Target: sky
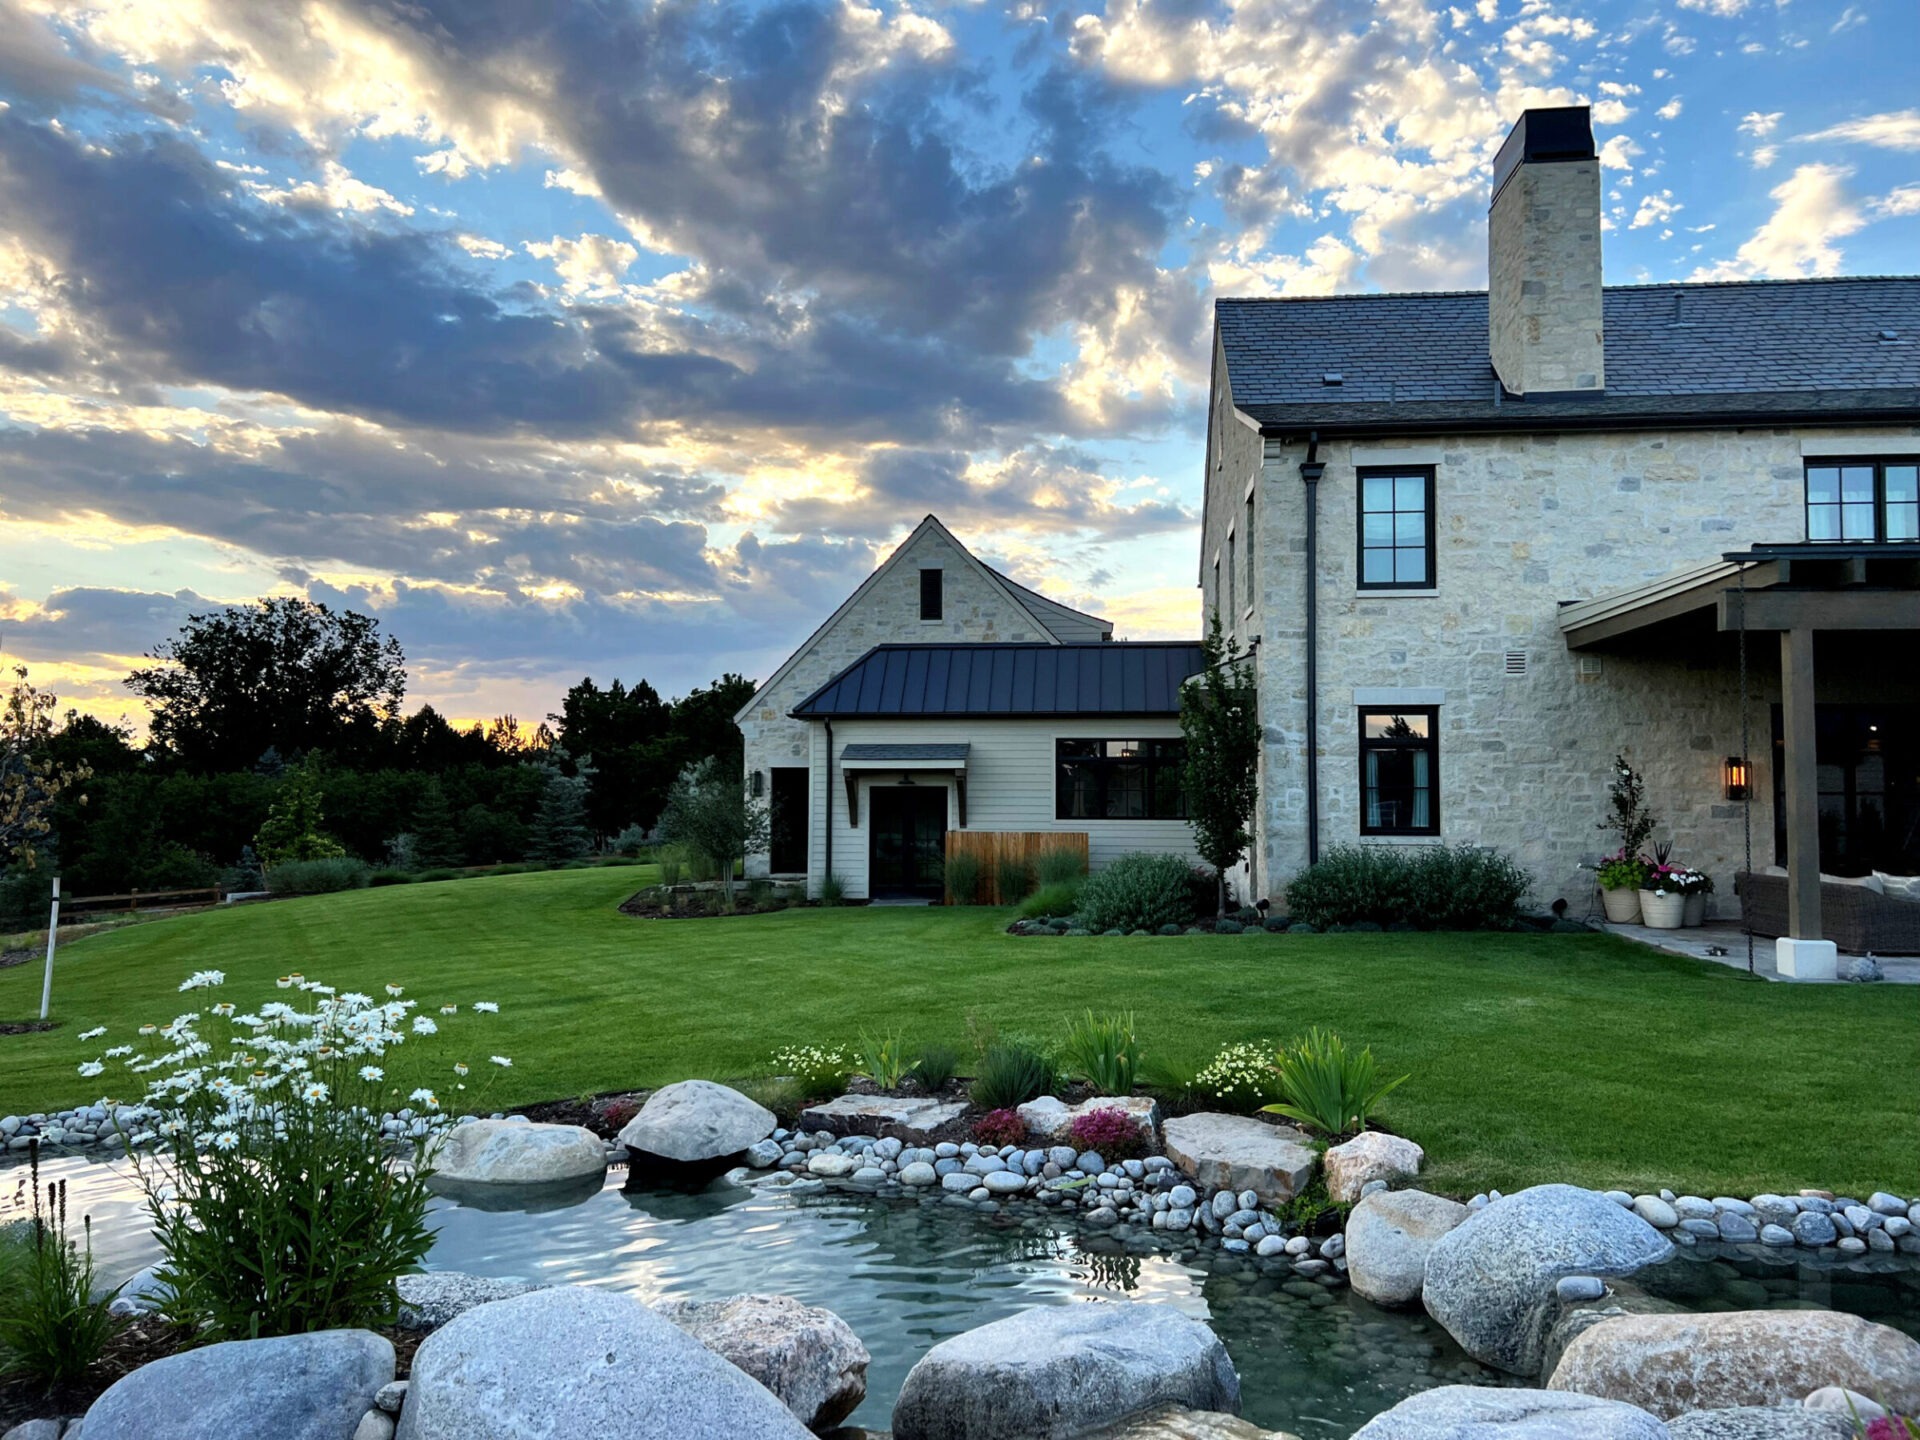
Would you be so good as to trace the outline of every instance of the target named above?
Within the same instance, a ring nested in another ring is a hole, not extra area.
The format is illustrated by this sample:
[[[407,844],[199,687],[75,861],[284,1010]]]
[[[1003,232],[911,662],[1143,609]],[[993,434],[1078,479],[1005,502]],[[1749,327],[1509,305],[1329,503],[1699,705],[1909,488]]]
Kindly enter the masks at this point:
[[[1689,0],[1571,5],[1554,0],[1113,0],[1097,3],[691,3],[681,0],[0,0],[0,650],[84,711],[141,719],[120,679],[189,614],[271,593],[374,613],[408,653],[410,696],[460,718],[545,715],[583,674],[682,693],[728,670],[762,678],[930,511],[988,561],[1059,600],[1112,617],[1124,639],[1197,633],[1196,551],[1213,297],[1484,287],[1488,164],[1511,121],[1529,105],[1591,103],[1606,181],[1605,264],[1610,284],[1915,271],[1920,260],[1920,11],[1911,0]]]

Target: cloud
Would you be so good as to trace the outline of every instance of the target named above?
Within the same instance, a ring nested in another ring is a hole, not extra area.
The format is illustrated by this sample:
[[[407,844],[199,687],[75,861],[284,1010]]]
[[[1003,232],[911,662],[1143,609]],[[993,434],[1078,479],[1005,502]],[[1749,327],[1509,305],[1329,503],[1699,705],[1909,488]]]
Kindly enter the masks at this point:
[[[1697,11],[1719,18],[1734,18],[1744,13],[1748,7],[1749,0],[1677,0],[1681,8]]]
[[[1739,133],[1763,139],[1773,134],[1785,112],[1775,112],[1765,113],[1754,111],[1746,114],[1738,124]]]
[[[1867,220],[1850,196],[1844,183],[1853,173],[1848,168],[1824,164],[1810,164],[1797,167],[1792,176],[1769,193],[1776,206],[1774,212],[1738,250],[1733,259],[1696,270],[1691,278],[1698,280],[1739,279],[1757,277],[1824,276],[1838,274],[1844,257],[1833,242],[1862,228]]]
[[[584,234],[575,239],[556,236],[549,242],[527,242],[523,247],[530,256],[551,260],[567,294],[572,296],[607,297],[618,293],[623,275],[639,256],[638,248],[629,243],[598,235]]]
[[[1628,228],[1636,229],[1669,224],[1676,213],[1684,207],[1672,198],[1671,189],[1643,196]]]
[[[1797,137],[1801,141],[1826,141],[1867,145],[1881,148],[1904,151],[1920,151],[1920,108],[1864,116]]]
[[[1896,188],[1887,194],[1871,201],[1869,207],[1877,216],[1886,217],[1920,215],[1920,184],[1908,184]]]

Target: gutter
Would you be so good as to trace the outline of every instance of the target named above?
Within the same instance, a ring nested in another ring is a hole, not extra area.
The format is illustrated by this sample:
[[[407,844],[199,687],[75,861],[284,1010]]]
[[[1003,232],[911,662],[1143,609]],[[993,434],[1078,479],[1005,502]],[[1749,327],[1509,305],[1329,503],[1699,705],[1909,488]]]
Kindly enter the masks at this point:
[[[826,750],[825,765],[826,792],[825,797],[825,847],[823,881],[833,875],[833,829],[834,825],[833,794],[833,727],[831,718],[825,718],[824,725]]]
[[[1770,429],[1785,426],[1819,426],[1880,427],[1920,423],[1920,401],[1910,405],[1868,410],[1817,409],[1583,414],[1529,412],[1524,402],[1502,405],[1500,414],[1469,417],[1392,414],[1332,423],[1315,420],[1313,432],[1326,439],[1362,439],[1380,436],[1439,436],[1468,434],[1670,430]],[[1288,440],[1299,437],[1306,423],[1299,420],[1254,420],[1263,438]],[[1381,401],[1383,413],[1394,408]]]
[[[1306,725],[1307,849],[1309,866],[1317,863],[1319,852],[1319,816],[1317,736],[1318,672],[1317,633],[1317,537],[1318,485],[1326,465],[1317,458],[1318,430],[1309,433],[1307,455],[1298,468],[1306,489],[1306,516],[1305,677],[1307,720]]]

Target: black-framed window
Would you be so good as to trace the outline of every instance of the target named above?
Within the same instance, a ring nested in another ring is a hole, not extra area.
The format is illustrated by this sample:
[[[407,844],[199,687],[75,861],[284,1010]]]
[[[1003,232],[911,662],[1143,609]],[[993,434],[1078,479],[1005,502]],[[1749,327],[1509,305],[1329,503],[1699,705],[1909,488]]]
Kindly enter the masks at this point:
[[[924,568],[919,571],[920,585],[920,618],[925,621],[936,621],[943,619],[943,583],[944,571],[939,568]]]
[[[1361,469],[1358,474],[1358,586],[1363,589],[1432,588],[1435,584],[1434,471],[1430,468]]]
[[[1440,817],[1438,708],[1430,706],[1363,708],[1359,711],[1360,829],[1361,835],[1438,835]]]
[[[1805,467],[1806,499],[1806,536],[1809,541],[1879,542],[1920,540],[1920,459],[1911,458],[1809,461]]]
[[[1178,738],[1137,740],[1065,739],[1056,740],[1056,818],[1062,820],[1185,819],[1187,812],[1183,788],[1184,740]]]

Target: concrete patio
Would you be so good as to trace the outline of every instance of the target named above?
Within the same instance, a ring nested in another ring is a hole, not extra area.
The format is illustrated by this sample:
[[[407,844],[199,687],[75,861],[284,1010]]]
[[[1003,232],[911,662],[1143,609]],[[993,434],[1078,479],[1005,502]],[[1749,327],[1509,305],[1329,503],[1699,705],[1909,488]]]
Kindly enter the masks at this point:
[[[1747,969],[1747,936],[1738,921],[1716,920],[1699,927],[1676,929],[1657,929],[1640,924],[1597,923],[1606,931],[1672,953],[1743,970]],[[1772,937],[1754,936],[1752,957],[1754,973],[1768,980],[1806,984],[1851,984],[1845,977],[1855,956],[1842,954],[1839,961],[1839,980],[1813,981],[1780,975],[1775,963],[1775,945]],[[1920,984],[1920,957],[1874,956],[1884,972],[1884,983]]]

